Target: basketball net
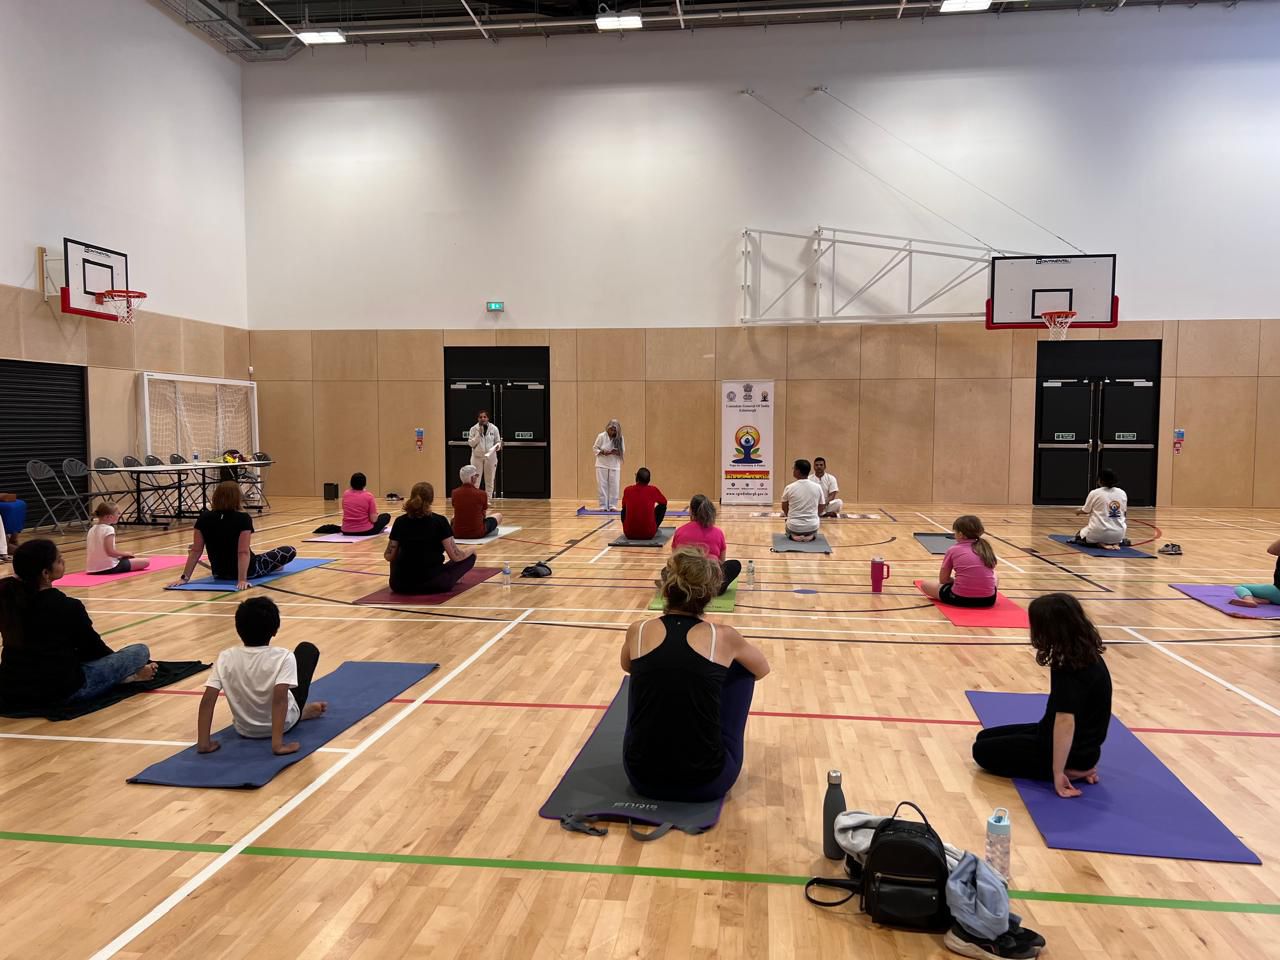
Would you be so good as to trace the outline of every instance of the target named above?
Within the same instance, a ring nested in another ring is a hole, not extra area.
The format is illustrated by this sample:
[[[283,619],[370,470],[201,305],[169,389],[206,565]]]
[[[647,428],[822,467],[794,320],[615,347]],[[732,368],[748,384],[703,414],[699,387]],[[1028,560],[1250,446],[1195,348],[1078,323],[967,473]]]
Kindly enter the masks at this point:
[[[95,295],[95,299],[98,304],[109,306],[115,313],[119,322],[125,324],[133,324],[136,304],[148,296],[145,292],[121,289],[105,290]]]
[[[1049,340],[1054,341],[1065,341],[1072,322],[1077,315],[1077,311],[1046,311],[1040,315],[1040,319],[1044,322],[1049,331]]]

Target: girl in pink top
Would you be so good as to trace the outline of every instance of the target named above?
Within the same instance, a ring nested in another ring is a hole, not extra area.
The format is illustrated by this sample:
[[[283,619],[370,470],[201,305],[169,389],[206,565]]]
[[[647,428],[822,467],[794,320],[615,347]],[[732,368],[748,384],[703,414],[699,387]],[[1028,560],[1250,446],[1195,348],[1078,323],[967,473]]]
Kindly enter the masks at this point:
[[[390,515],[386,513],[378,514],[375,497],[364,489],[368,480],[363,473],[357,472],[351,476],[349,489],[344,492],[342,500],[342,509],[343,515],[341,533],[351,536],[371,536],[382,532],[390,521]]]
[[[956,544],[945,553],[938,581],[922,581],[921,588],[926,595],[941,602],[960,607],[992,607],[997,599],[996,555],[989,542],[982,537],[985,531],[980,519],[972,514],[956,518],[953,527]]]
[[[705,495],[699,494],[693,497],[690,503],[690,521],[678,527],[671,540],[673,551],[686,547],[697,547],[720,562],[722,573],[722,581],[719,594],[723,595],[741,572],[741,563],[736,560],[725,560],[727,549],[723,532],[715,526],[716,510],[711,501]]]

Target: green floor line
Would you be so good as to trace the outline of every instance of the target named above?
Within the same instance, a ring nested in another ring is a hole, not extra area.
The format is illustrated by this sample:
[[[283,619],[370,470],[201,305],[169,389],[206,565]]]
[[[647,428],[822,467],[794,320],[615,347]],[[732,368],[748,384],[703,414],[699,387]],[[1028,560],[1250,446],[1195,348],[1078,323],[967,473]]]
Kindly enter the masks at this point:
[[[172,611],[161,612],[134,622],[101,632],[100,636],[106,636],[142,625],[172,613],[182,612],[202,603],[210,602],[234,595],[236,591],[229,591],[210,597],[200,599],[184,605]]]
[[[613,864],[403,854],[391,853],[249,846],[242,851],[243,856],[274,858],[351,861],[415,865],[633,876],[723,882],[803,886],[809,877],[793,875],[619,865]],[[1280,915],[1280,903],[1256,903],[1229,901],[1193,900],[1026,890],[1010,890],[1010,900],[1034,901],[1246,914]],[[8,841],[215,854],[226,852],[232,845],[0,831],[0,839]]]

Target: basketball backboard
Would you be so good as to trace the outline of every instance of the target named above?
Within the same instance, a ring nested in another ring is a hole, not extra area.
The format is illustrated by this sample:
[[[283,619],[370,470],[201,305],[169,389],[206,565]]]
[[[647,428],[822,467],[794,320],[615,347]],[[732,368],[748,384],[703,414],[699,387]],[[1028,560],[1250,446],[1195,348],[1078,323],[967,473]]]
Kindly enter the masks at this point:
[[[96,298],[105,290],[129,289],[128,257],[125,253],[71,239],[64,239],[64,283],[61,289],[61,308],[63,312],[115,321],[120,318],[111,306],[100,303]]]
[[[1072,327],[1115,327],[1118,323],[1118,299],[1115,294],[1116,255],[1091,255],[1087,256],[1004,256],[992,258],[985,325],[990,329],[1042,328],[1045,324],[1040,316],[1046,312],[1075,311]]]

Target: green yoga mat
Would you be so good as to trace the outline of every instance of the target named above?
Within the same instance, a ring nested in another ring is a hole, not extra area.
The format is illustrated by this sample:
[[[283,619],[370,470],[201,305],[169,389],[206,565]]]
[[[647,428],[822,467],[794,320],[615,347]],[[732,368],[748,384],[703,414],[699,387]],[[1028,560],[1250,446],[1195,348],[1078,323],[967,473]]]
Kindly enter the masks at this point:
[[[739,580],[735,579],[724,594],[716,597],[707,605],[706,612],[727,613],[734,611]],[[648,605],[647,610],[658,611],[663,610],[663,600],[660,594],[656,594]]]

